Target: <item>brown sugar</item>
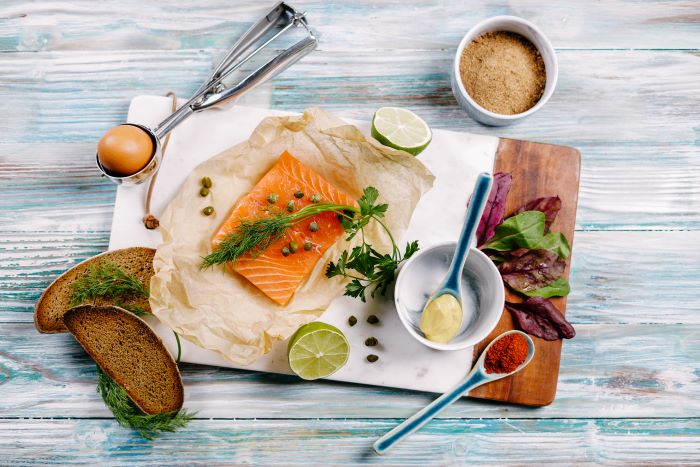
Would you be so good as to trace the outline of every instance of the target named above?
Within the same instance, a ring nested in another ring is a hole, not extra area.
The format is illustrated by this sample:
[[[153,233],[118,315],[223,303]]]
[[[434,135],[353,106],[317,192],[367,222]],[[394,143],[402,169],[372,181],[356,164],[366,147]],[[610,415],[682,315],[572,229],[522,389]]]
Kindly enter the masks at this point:
[[[543,60],[537,48],[527,39],[516,33],[499,31],[484,34],[473,40],[462,52],[459,68],[461,79],[468,94],[480,105],[486,109],[498,114],[511,115],[525,112],[536,104],[542,96],[546,81],[546,73]]]

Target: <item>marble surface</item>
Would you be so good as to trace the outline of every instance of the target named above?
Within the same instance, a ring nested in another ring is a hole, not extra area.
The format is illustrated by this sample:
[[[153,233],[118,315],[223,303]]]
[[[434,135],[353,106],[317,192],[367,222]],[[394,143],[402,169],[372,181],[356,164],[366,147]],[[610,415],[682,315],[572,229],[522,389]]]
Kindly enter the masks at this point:
[[[437,351],[417,342],[403,327],[396,313],[392,294],[365,303],[346,297],[339,297],[319,319],[341,329],[351,343],[351,352],[347,365],[327,379],[348,382],[434,392],[444,392],[456,384],[466,373],[472,362],[472,348],[449,352]],[[468,198],[478,173],[492,170],[498,138],[436,129],[431,145],[418,157],[436,177],[434,186],[420,201],[402,242],[417,239],[425,247],[456,239],[461,227]],[[195,166],[225,149],[246,139],[261,120],[267,116],[285,114],[264,109],[242,106],[230,106],[195,114],[173,132],[157,182],[153,204],[154,212],[161,212]],[[120,186],[117,191],[110,241],[110,249],[132,246],[157,246],[161,241],[159,231],[143,229],[144,202],[147,184],[129,187]],[[183,346],[181,359],[185,362],[277,373],[290,374],[286,356],[286,341],[277,342],[269,353],[249,366],[236,365],[218,354],[181,339]],[[131,102],[127,121],[153,127],[170,112],[170,99],[157,96],[138,96]],[[174,355],[177,348],[171,330],[154,318],[150,322]],[[381,345],[371,348],[363,346],[365,338],[375,336]],[[380,360],[372,365],[364,359],[368,353],[378,354]],[[382,320],[376,325],[368,324],[365,319],[374,313]],[[353,121],[366,135],[369,131],[369,123]],[[351,328],[346,321],[351,314],[358,318],[358,323]]]

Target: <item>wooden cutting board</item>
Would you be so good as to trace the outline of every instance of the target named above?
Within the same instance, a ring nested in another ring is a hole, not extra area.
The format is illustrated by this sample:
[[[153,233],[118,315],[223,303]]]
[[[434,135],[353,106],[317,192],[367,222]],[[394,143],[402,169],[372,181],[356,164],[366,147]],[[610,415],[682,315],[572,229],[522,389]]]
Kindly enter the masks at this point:
[[[494,164],[494,172],[508,172],[512,174],[512,185],[506,201],[506,215],[510,214],[523,204],[538,197],[558,195],[562,201],[562,207],[550,230],[562,232],[573,246],[580,173],[580,154],[575,148],[507,139],[501,139],[497,151]],[[471,397],[494,400],[532,406],[543,406],[551,404],[555,397],[561,356],[562,340],[547,341],[534,337],[535,345],[535,356],[526,368],[513,376],[481,386],[470,393]],[[514,329],[510,312],[504,310],[501,320],[490,336],[474,348],[475,359],[492,339],[503,332]],[[550,299],[564,315],[566,310],[566,297]],[[506,289],[506,301],[517,301],[516,296]],[[568,279],[571,257],[568,257],[564,277]]]

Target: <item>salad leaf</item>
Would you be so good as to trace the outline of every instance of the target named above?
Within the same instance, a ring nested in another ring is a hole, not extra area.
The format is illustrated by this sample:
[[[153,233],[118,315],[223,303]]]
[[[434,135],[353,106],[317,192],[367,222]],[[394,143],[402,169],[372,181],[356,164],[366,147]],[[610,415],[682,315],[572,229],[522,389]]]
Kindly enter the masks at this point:
[[[571,248],[565,236],[559,232],[556,233],[550,232],[544,236],[538,246],[539,248],[553,251],[562,258],[567,258],[571,253]]]
[[[516,303],[506,302],[506,307],[511,313],[516,323],[520,329],[527,333],[545,340],[557,340],[563,338],[569,339],[574,337],[576,333],[573,327],[547,298],[539,297],[532,297],[521,303]]]
[[[501,251],[509,251],[521,248],[533,249],[538,248],[544,236],[545,214],[539,211],[526,211],[509,218],[496,227],[494,236],[490,240],[482,249]]]
[[[568,282],[562,277],[561,277],[548,285],[538,289],[522,292],[526,295],[530,297],[539,297],[548,298],[552,297],[565,296],[570,293],[570,286]]]
[[[528,252],[522,256],[503,262],[498,268],[505,283],[515,290],[525,294],[540,289],[551,284],[563,276],[565,265],[565,261],[554,252],[542,249],[536,249]]]
[[[538,198],[527,203],[518,209],[515,213],[516,214],[527,211],[542,211],[545,215],[545,228],[544,233],[549,232],[551,226],[561,208],[561,199],[557,196],[553,196],[551,197],[544,197]]]
[[[476,233],[477,245],[479,247],[488,241],[495,233],[496,226],[502,222],[505,211],[505,204],[506,198],[511,186],[512,179],[512,175],[508,173],[499,173],[494,174],[493,184]]]

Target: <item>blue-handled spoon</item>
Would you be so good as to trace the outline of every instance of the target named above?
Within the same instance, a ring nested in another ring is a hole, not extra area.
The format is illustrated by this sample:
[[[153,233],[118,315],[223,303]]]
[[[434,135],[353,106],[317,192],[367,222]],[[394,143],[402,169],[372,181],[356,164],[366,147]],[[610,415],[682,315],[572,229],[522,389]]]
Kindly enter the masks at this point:
[[[486,347],[468,375],[463,379],[450,391],[446,393],[378,439],[373,446],[374,450],[379,454],[384,454],[396,444],[422,427],[435,417],[444,409],[456,401],[469,391],[481,385],[510,376],[526,367],[533,358],[535,351],[534,343],[528,335],[520,331],[514,330],[501,334]],[[524,362],[513,371],[509,373],[487,373],[484,366],[485,357],[491,347],[499,340],[512,333],[518,333],[526,338],[528,345],[528,354]]]
[[[494,177],[490,173],[483,172],[478,175],[467,211],[466,217],[458,240],[456,245],[456,249],[447,273],[443,281],[427,302],[423,310],[423,317],[427,317],[429,306],[442,296],[447,295],[454,297],[458,303],[459,309],[454,311],[462,313],[450,320],[455,324],[454,335],[458,330],[461,322],[461,318],[464,314],[462,300],[462,275],[473,238],[487,202]],[[451,339],[455,336],[444,335],[442,339]],[[426,334],[426,338],[433,339]]]

